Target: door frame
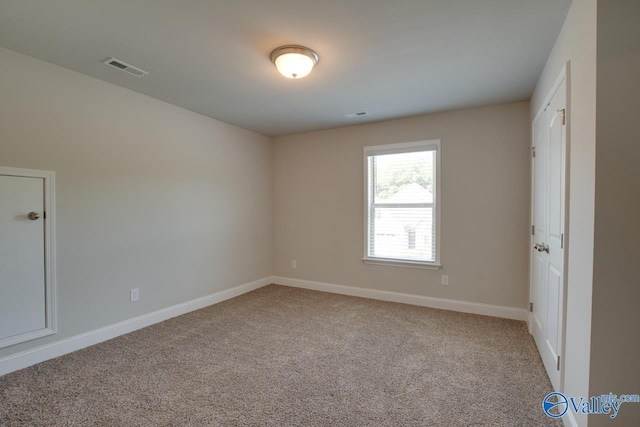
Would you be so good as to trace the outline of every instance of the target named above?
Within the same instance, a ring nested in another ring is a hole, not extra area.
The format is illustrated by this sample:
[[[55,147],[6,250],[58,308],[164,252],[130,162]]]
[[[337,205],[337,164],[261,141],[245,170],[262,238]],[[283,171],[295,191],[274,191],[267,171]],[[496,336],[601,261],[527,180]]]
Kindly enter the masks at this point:
[[[537,112],[531,123],[530,135],[532,148],[534,143],[534,127],[549,105],[553,97],[564,80],[566,84],[565,141],[565,147],[564,158],[565,162],[564,185],[564,216],[563,267],[563,286],[561,330],[560,389],[555,391],[563,392],[565,381],[564,375],[566,359],[565,355],[566,343],[566,331],[568,284],[568,256],[570,245],[570,229],[569,225],[570,203],[570,165],[571,131],[571,96],[570,61],[567,61],[563,66],[557,78],[545,97],[542,106]],[[529,251],[529,301],[532,302],[533,290],[533,274],[531,249],[535,243],[534,236],[531,232],[534,220],[534,157],[530,156],[530,192]],[[532,334],[533,315],[530,309],[527,313],[527,321],[529,333]]]
[[[6,176],[38,178],[43,179],[44,185],[43,191],[44,197],[43,205],[44,209],[44,258],[45,302],[45,327],[40,329],[9,337],[0,340],[0,348],[6,347],[50,335],[55,334],[57,329],[56,278],[55,245],[55,172],[16,168],[0,167],[0,175]]]

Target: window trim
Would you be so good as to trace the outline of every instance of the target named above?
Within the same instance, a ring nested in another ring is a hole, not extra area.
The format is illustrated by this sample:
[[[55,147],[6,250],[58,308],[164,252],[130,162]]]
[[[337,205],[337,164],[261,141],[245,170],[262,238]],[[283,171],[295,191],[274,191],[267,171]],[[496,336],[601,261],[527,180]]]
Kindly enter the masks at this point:
[[[441,252],[441,158],[441,142],[439,138],[433,140],[429,140],[370,146],[363,147],[363,186],[364,190],[363,205],[364,220],[363,229],[363,262],[367,264],[375,264],[388,266],[412,268],[438,270],[442,267],[440,258]],[[421,151],[435,151],[436,170],[435,177],[435,234],[436,232],[435,259],[433,262],[398,259],[390,258],[372,257],[368,255],[369,233],[370,226],[369,221],[369,182],[368,157],[378,155],[406,153]]]

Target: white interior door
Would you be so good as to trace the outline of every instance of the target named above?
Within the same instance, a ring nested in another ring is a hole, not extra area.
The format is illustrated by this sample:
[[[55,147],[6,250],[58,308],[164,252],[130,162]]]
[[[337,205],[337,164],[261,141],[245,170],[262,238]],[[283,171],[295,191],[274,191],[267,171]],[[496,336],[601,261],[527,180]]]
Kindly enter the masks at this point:
[[[32,176],[11,172],[7,173],[8,168],[0,168],[0,348],[9,345],[50,334],[55,332],[53,312],[52,264],[52,254],[49,249],[52,232],[45,221],[46,213],[46,205],[50,205],[50,190],[52,186],[53,173],[41,173],[33,171]]]
[[[532,226],[531,263],[531,306],[530,328],[553,386],[557,390],[561,390],[561,356],[563,345],[563,339],[565,215],[566,131],[566,79],[562,76],[545,110],[537,117],[533,127],[533,143],[534,155],[532,163]]]

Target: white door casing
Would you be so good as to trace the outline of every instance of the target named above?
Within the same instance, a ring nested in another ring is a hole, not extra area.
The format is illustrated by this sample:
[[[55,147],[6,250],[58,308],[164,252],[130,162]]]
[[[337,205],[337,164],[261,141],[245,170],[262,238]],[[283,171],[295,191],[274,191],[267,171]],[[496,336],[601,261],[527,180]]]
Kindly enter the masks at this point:
[[[54,173],[41,171],[0,167],[0,348],[52,334],[56,332],[55,303],[55,269],[54,246]]]
[[[539,350],[546,370],[555,390],[562,391],[562,357],[564,345],[565,269],[566,260],[565,256],[567,243],[566,216],[567,115],[567,76],[565,67],[553,88],[543,109],[538,114],[533,124],[532,189],[532,204],[531,215],[532,219],[530,297],[532,308],[529,318],[529,327]]]

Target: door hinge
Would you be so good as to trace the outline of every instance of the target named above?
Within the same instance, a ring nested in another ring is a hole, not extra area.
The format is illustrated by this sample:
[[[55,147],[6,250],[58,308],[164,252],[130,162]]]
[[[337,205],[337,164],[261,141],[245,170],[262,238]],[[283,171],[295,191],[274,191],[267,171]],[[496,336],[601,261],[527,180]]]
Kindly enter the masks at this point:
[[[43,211],[43,219],[47,220],[45,219],[47,219],[46,211]]]
[[[557,369],[559,372],[560,368],[560,357],[558,354],[557,359]]]
[[[561,248],[565,247],[564,246],[564,235],[562,232],[561,237]]]
[[[532,158],[533,156],[535,159],[536,155],[536,148],[537,147],[534,146],[530,147],[530,149],[532,154]]]
[[[534,235],[535,235],[535,225],[532,225],[531,228],[531,234]]]
[[[533,312],[533,302],[530,302],[529,309],[530,312]]]
[[[566,119],[565,115],[566,111],[565,109],[562,109],[557,111],[562,114],[562,124],[565,125],[566,123]]]

